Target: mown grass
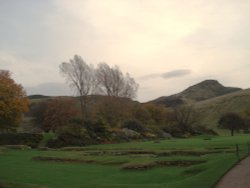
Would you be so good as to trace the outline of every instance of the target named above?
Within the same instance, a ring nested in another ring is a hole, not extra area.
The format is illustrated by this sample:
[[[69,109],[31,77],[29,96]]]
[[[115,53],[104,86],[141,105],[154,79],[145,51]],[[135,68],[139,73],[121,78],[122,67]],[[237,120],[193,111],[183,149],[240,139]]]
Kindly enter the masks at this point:
[[[53,188],[63,188],[98,187],[102,188],[105,187],[110,188],[114,187],[129,188],[155,188],[159,188],[163,187],[176,188],[186,187],[193,188],[207,188],[212,186],[238,159],[234,151],[237,143],[240,147],[240,157],[244,157],[248,151],[247,144],[250,139],[250,135],[239,135],[232,137],[198,137],[187,139],[180,139],[162,140],[159,142],[150,141],[144,142],[135,142],[119,144],[97,145],[80,148],[66,148],[56,151],[28,150],[1,150],[0,155],[0,180],[0,186],[5,187],[21,187],[28,184]],[[199,164],[187,166],[164,166],[162,162],[171,161],[206,161]],[[142,164],[159,164],[151,168],[144,170],[130,170],[122,168],[125,165],[140,165]],[[34,160],[34,157],[40,157],[60,159],[62,161]],[[185,151],[187,154],[182,154],[175,151]],[[169,156],[163,153],[171,153]],[[196,154],[204,152],[199,155]],[[93,161],[90,163],[86,161]]]

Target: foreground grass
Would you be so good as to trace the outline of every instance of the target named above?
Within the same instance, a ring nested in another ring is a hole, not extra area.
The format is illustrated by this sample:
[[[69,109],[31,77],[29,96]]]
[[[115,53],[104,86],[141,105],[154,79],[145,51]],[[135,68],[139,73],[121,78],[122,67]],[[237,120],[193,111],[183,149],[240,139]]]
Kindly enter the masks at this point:
[[[55,188],[60,187],[64,188],[97,187],[103,188],[104,187],[138,188],[142,187],[159,188],[163,187],[178,188],[184,187],[197,188],[205,188],[212,187],[215,182],[238,160],[234,151],[236,143],[240,145],[240,157],[244,157],[247,152],[247,143],[250,139],[250,135],[240,135],[233,137],[215,137],[211,138],[205,137],[199,137],[187,139],[182,139],[162,140],[158,142],[153,141],[90,146],[82,148],[67,148],[60,151],[18,150],[3,150],[0,154],[0,179],[3,182],[13,182],[11,183],[1,183],[7,187],[23,187],[23,185],[32,184],[31,187],[36,185],[46,187]],[[177,160],[185,161],[188,160],[204,160],[204,163],[188,166],[159,166],[145,170],[124,170],[122,166],[127,165],[152,164],[161,161],[175,161]],[[42,161],[32,160],[36,156],[45,157],[50,157],[74,160],[78,160],[78,162],[66,162]],[[189,155],[182,155],[178,154],[174,155],[157,155],[166,152],[172,152],[174,151],[187,151],[192,153]],[[202,155],[193,155],[193,153],[201,151],[220,151]],[[138,154],[136,151],[146,151]],[[92,160],[92,163],[83,162]]]

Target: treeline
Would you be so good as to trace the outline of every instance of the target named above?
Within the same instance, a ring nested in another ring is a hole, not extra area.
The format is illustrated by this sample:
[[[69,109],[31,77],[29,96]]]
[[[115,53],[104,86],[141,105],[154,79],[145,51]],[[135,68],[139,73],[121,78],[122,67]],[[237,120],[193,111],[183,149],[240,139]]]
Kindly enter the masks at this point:
[[[55,132],[58,136],[58,140],[53,142],[56,146],[67,145],[83,145],[91,143],[101,143],[123,141],[127,141],[133,139],[164,137],[164,133],[162,129],[166,124],[167,112],[164,107],[152,104],[145,104],[143,105],[130,99],[110,96],[88,96],[89,103],[88,104],[88,118],[83,119],[81,112],[80,103],[77,97],[59,97],[35,102],[30,104],[29,112],[24,115],[32,119],[29,129],[33,129],[33,132]]]
[[[88,104],[88,118],[84,119],[82,117],[79,101],[77,97],[58,97],[36,102],[30,104],[30,109],[26,116],[32,119],[31,125],[33,129],[33,132],[52,132],[57,135],[57,139],[48,142],[48,147],[57,147],[77,145],[82,145],[100,143],[122,142],[137,139],[151,139],[162,138],[181,137],[188,137],[192,135],[203,134],[217,134],[213,131],[197,125],[197,112],[191,107],[181,107],[174,110],[167,109],[163,106],[149,103],[147,104],[142,104],[127,98],[108,96],[96,96],[88,96],[88,100],[92,102]]]

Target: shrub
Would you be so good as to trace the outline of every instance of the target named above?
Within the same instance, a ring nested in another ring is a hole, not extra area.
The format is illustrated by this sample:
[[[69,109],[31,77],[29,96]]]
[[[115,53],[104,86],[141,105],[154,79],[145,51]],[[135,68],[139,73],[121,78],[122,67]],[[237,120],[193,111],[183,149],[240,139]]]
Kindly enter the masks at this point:
[[[208,128],[204,126],[195,126],[194,129],[194,134],[199,134],[197,135],[201,134],[214,135],[218,135],[218,133],[213,130]]]
[[[112,134],[112,138],[114,141],[121,142],[127,142],[132,140],[139,139],[141,138],[141,134],[133,130],[125,128],[124,128],[120,130],[113,130]]]
[[[150,136],[150,134],[152,135],[156,135],[154,136],[153,137],[163,138],[166,138],[166,134],[170,135],[161,129],[163,128],[161,127],[165,127],[162,125],[147,125],[146,130],[143,134],[146,138],[152,138],[152,136]]]
[[[51,148],[58,148],[68,146],[82,146],[95,143],[90,137],[87,132],[85,128],[84,128],[80,126],[72,125],[70,126],[64,127],[59,130],[58,133],[58,137],[59,138],[50,140],[47,142],[47,146]]]
[[[183,137],[185,133],[184,131],[183,133],[183,129],[182,131],[179,126],[173,123],[171,124],[169,124],[163,127],[162,130],[167,133],[169,133],[174,137]]]
[[[80,119],[73,119],[71,120],[69,125],[62,127],[57,130],[58,137],[57,139],[49,140],[47,144],[48,147],[52,148],[56,148],[70,146],[83,146],[91,144],[95,144],[104,142],[110,139],[111,134],[106,124],[103,120],[99,118],[100,119],[94,120],[83,121]]]
[[[106,123],[103,119],[99,118],[96,120],[92,120],[86,121],[85,120],[84,125],[87,131],[91,138],[97,140],[98,142],[102,142],[110,139],[111,132],[110,132],[108,127]]]
[[[44,147],[46,146],[48,141],[54,139],[58,138],[57,137],[57,135],[56,134],[52,132],[47,132],[49,133],[43,133],[43,138],[39,145],[39,148]]]
[[[143,124],[139,121],[135,119],[128,119],[130,120],[125,120],[122,125],[122,128],[126,128],[140,133],[144,132],[146,129]]]
[[[42,134],[26,133],[2,133],[4,134],[0,134],[0,145],[27,145],[33,148],[36,148],[39,144],[43,138],[43,136]]]

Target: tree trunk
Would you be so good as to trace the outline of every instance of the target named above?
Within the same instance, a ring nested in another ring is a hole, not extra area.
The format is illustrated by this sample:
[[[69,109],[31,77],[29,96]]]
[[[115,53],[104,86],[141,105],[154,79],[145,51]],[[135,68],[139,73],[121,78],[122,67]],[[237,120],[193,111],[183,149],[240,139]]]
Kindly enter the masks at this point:
[[[84,115],[84,119],[87,120],[89,119],[88,106],[88,96],[83,96],[83,107]]]
[[[79,96],[81,110],[81,114],[82,118],[84,121],[89,119],[88,104],[89,100],[88,102],[88,96]]]
[[[84,102],[81,95],[80,97],[79,95],[80,105],[81,110],[81,114],[83,121],[85,118],[85,113]]]

